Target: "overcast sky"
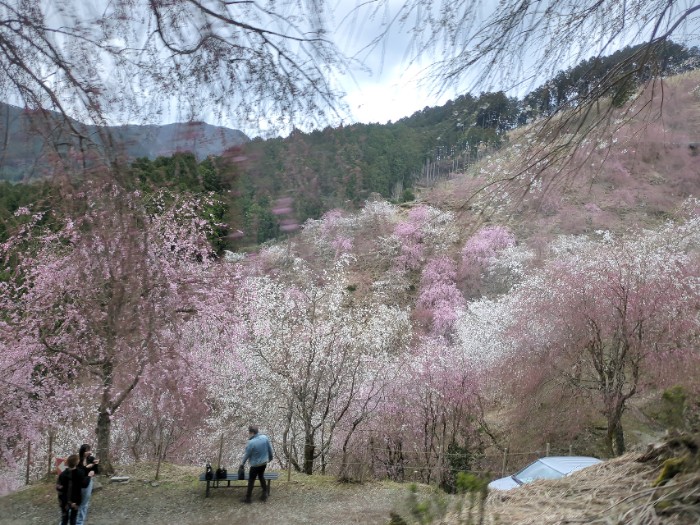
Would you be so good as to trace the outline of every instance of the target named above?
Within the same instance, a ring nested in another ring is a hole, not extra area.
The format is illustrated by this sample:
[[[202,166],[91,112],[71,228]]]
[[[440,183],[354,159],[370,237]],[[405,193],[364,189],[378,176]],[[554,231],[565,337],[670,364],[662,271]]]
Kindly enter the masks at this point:
[[[382,40],[381,44],[369,50],[363,48],[375,37],[383,31],[383,25],[390,21],[395,12],[380,12],[371,17],[368,9],[361,13],[352,10],[357,4],[356,0],[339,0],[331,21],[341,28],[335,33],[338,45],[350,56],[356,56],[370,71],[355,69],[350,77],[344,78],[343,87],[347,94],[346,101],[354,121],[368,123],[372,122],[383,123],[395,121],[427,106],[441,105],[450,98],[447,94],[438,94],[421,80],[424,69],[431,61],[425,60],[419,63],[411,63],[409,35],[395,24],[388,37]],[[399,2],[393,2],[395,8]]]
[[[513,87],[509,84],[485,85],[476,86],[475,79],[468,76],[458,84],[443,91],[430,84],[426,69],[439,59],[441,55],[425,56],[417,63],[411,53],[410,22],[403,27],[393,18],[406,0],[389,0],[387,10],[369,15],[373,12],[367,7],[373,2],[360,0],[336,0],[329,23],[336,25],[330,29],[337,44],[348,56],[357,56],[372,73],[354,70],[352,78],[345,78],[342,85],[347,94],[346,101],[350,111],[352,121],[365,123],[395,121],[424,108],[442,105],[449,100],[469,92],[504,90],[511,96],[522,96],[547,78],[524,78],[519,86]],[[499,5],[499,0],[474,0],[469,16],[471,23],[477,24],[492,15]],[[393,21],[392,28],[378,46],[367,52],[359,52],[363,47],[381,32],[387,23]],[[527,64],[527,57],[523,57],[525,69],[533,64]],[[596,51],[592,45],[590,54]]]
[[[395,121],[427,106],[437,106],[468,92],[475,93],[475,83],[467,78],[446,92],[439,92],[425,81],[425,70],[437,57],[426,57],[419,63],[410,62],[410,38],[405,28],[402,32],[396,23],[394,28],[382,42],[382,46],[359,56],[372,73],[355,71],[353,80],[346,78],[343,83],[352,120],[365,123]],[[365,15],[347,16],[348,12],[353,13],[353,7],[370,5],[371,1],[351,0],[336,0],[331,20],[341,29],[332,28],[331,32],[339,45],[348,55],[352,55],[382,30],[382,24],[389,21],[405,0],[390,0],[389,5],[395,11],[379,13],[372,18],[367,16],[368,10],[364,10]],[[509,84],[479,86],[479,90],[490,91],[502,89],[512,96],[522,96],[549,78],[549,73],[537,70],[526,55],[523,59],[524,72],[531,66],[530,75],[519,79],[522,83],[514,87]],[[570,49],[571,62],[556,64],[558,70],[563,70],[599,52],[602,43],[591,39],[590,46],[585,49]],[[499,0],[474,1],[474,9],[470,14],[472,22],[486,19],[498,8]],[[674,39],[687,45],[698,45],[699,35],[689,33],[687,26],[681,26],[673,35]],[[612,41],[603,54],[608,54],[631,43],[623,41]],[[692,0],[683,0],[674,9],[685,9],[694,4]],[[636,32],[633,19],[630,24],[630,34]]]
[[[351,113],[350,117],[352,121],[365,123],[395,121],[425,107],[443,105],[447,100],[467,91],[467,85],[442,94],[425,82],[425,70],[435,57],[425,57],[419,62],[412,61],[410,37],[407,30],[394,21],[391,30],[379,45],[368,50],[364,47],[384,30],[405,0],[393,0],[389,2],[389,10],[374,12],[367,8],[365,3],[358,0],[338,0],[333,7],[330,23],[335,25],[331,31],[339,47],[349,56],[355,56],[370,72],[357,68],[352,71],[352,76],[345,77],[342,84],[347,96],[345,100]],[[497,0],[483,0],[481,15],[497,4]],[[361,4],[365,9],[354,9]]]
[[[329,36],[345,55],[357,59],[365,68],[353,67],[348,75],[334,79],[337,84],[347,95],[344,100],[348,111],[344,122],[384,123],[406,117],[423,108],[441,105],[457,96],[474,90],[474,85],[468,77],[446,92],[439,92],[426,81],[426,69],[440,56],[426,56],[419,62],[411,61],[410,20],[403,29],[397,22],[379,44],[369,50],[365,47],[383,31],[406,0],[390,0],[382,5],[389,5],[386,11],[372,12],[373,0],[327,0]],[[475,9],[463,18],[473,22],[487,18],[498,5],[498,0],[474,0]],[[504,89],[511,95],[522,95],[546,79],[541,71],[542,78],[531,78],[517,89],[508,91],[509,85],[480,86],[480,90],[493,90]],[[240,123],[219,118],[207,118],[206,113],[199,116],[211,123],[241,129],[249,135],[265,134],[265,130],[248,129]],[[159,113],[163,123],[186,119],[172,101],[172,108]],[[108,4],[110,0],[94,0],[80,5],[96,17],[102,12],[102,7]],[[60,21],[60,15],[52,15],[49,7],[51,2],[47,0],[47,8],[49,19],[55,18]],[[589,56],[597,51],[595,42],[591,42],[591,48],[586,50]],[[557,65],[563,69],[572,64],[562,63]],[[146,97],[153,95],[145,92]]]

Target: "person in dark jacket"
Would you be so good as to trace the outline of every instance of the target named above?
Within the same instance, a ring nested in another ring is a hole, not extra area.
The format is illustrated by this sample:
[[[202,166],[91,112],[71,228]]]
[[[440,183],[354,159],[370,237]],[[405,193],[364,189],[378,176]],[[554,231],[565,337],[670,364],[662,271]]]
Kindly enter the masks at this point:
[[[264,434],[260,434],[257,426],[251,425],[249,428],[249,439],[245,450],[245,454],[241,462],[242,468],[248,460],[250,463],[250,467],[247,490],[247,495],[243,501],[246,503],[251,503],[251,498],[256,478],[259,478],[263,493],[262,500],[265,501],[269,494],[269,487],[264,478],[264,474],[267,463],[273,460],[273,451],[268,437]]]
[[[86,476],[83,472],[77,468],[80,460],[79,455],[75,454],[67,457],[66,468],[59,476],[56,487],[58,494],[59,503],[61,510],[61,525],[75,525],[77,520],[78,512],[82,498],[82,489],[86,487],[90,479],[94,474],[93,472]]]

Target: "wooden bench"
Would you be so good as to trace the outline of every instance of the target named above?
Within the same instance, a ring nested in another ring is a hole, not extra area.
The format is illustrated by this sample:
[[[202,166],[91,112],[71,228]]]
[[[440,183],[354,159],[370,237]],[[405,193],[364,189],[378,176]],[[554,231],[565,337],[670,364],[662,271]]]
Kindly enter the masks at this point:
[[[249,477],[249,471],[245,471],[245,476],[243,480],[239,480],[237,471],[232,473],[227,474],[226,478],[215,479],[207,480],[204,473],[200,475],[199,480],[205,482],[206,482],[206,488],[205,497],[209,497],[210,489],[233,487],[247,487],[247,481]],[[264,477],[267,482],[268,488],[268,495],[271,489],[271,480],[278,480],[279,474],[275,472],[265,472]],[[244,483],[242,484],[233,484],[230,482],[237,482],[239,481]]]

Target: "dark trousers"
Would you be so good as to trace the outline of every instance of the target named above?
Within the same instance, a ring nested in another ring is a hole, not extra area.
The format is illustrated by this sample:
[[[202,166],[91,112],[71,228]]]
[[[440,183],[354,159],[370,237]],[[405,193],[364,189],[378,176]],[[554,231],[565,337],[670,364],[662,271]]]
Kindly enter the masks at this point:
[[[266,463],[258,466],[251,466],[249,472],[249,477],[248,482],[246,499],[250,500],[251,498],[256,478],[259,478],[261,486],[263,490],[263,497],[266,498],[268,493],[268,489],[267,484],[264,478],[264,474],[266,467]]]
[[[68,508],[68,509],[61,507],[62,514],[61,525],[75,525],[76,523],[78,513],[78,509]]]

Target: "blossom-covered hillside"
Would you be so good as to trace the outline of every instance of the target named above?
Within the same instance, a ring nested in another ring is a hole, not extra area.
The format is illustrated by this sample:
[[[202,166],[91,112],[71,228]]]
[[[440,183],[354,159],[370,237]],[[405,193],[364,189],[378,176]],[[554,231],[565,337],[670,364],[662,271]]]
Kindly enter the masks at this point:
[[[680,204],[689,197],[700,195],[700,72],[691,72],[664,80],[663,85],[648,86],[643,97],[633,105],[616,109],[600,128],[593,131],[564,161],[542,171],[539,165],[524,164],[539,147],[546,149],[539,159],[547,157],[546,148],[565,144],[569,136],[558,137],[557,142],[539,143],[528,129],[512,132],[509,147],[496,153],[471,170],[423,195],[427,202],[461,211],[468,223],[480,212],[482,218],[508,222],[522,237],[546,238],[559,234],[583,234],[601,230],[620,230],[657,225],[674,216]],[[485,188],[478,197],[473,197],[473,189]]]
[[[73,443],[95,441],[104,467],[146,460],[202,464],[220,455],[223,465],[235,465],[245,438],[240,431],[254,421],[273,439],[276,467],[308,474],[332,474],[343,480],[384,479],[423,482],[454,490],[463,471],[485,478],[506,463],[514,469],[542,451],[612,457],[644,442],[645,436],[672,426],[697,430],[700,387],[700,203],[692,198],[697,176],[693,147],[698,113],[697,75],[669,80],[661,119],[644,124],[636,108],[619,108],[620,128],[605,140],[602,132],[580,145],[566,171],[521,169],[527,132],[511,138],[512,146],[477,166],[478,170],[403,205],[372,198],[358,211],[332,210],[303,224],[293,236],[220,258],[210,244],[220,226],[215,197],[201,198],[165,191],[155,194],[120,186],[117,181],[93,186],[70,201],[78,216],[56,214],[50,222],[26,207],[16,213],[20,227],[0,247],[3,264],[0,299],[0,361],[2,398],[15,400],[1,408],[2,490],[16,488],[23,473],[39,478],[52,455],[66,455]],[[283,216],[291,206],[286,202],[275,208]],[[474,194],[475,186],[491,182],[486,190]],[[221,436],[233,436],[223,448]]]

